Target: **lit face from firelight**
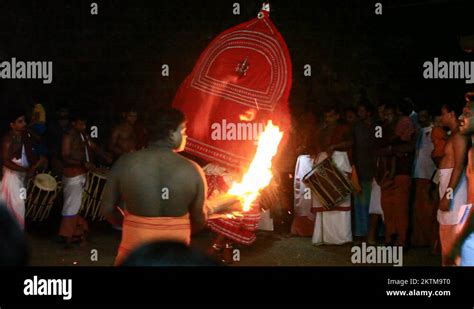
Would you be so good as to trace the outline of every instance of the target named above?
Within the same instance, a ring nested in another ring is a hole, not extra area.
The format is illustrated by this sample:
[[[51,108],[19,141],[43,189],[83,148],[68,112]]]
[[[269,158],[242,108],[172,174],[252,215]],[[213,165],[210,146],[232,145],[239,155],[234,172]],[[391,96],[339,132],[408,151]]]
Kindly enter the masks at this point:
[[[184,150],[185,148],[187,137],[186,130],[187,130],[186,126],[186,122],[184,122],[179,125],[175,131],[171,131],[170,137],[172,142],[174,151],[176,152],[180,152]]]
[[[14,122],[10,123],[10,126],[14,131],[21,132],[25,131],[26,127],[26,123],[25,116],[19,116]]]
[[[133,111],[132,111],[125,113],[124,116],[126,123],[132,126],[135,125],[136,122],[138,117],[137,113]]]
[[[465,106],[463,110],[463,119],[460,124],[460,129],[463,134],[474,134],[474,101],[468,101]]]
[[[325,121],[329,126],[337,124],[337,122],[339,119],[339,114],[336,112],[334,111],[324,112],[324,119]]]

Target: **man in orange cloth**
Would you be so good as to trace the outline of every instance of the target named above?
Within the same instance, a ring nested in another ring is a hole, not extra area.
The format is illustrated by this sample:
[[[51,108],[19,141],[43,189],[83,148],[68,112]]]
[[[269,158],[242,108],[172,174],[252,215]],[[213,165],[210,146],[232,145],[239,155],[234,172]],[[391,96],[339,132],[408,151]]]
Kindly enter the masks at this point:
[[[379,180],[381,188],[381,203],[383,211],[385,224],[385,238],[386,244],[402,246],[406,246],[409,216],[408,211],[411,180],[411,171],[415,146],[414,136],[415,134],[415,127],[413,122],[408,116],[411,112],[411,108],[407,108],[403,103],[399,105],[401,116],[399,116],[396,106],[388,105],[385,108],[386,126],[383,131],[383,135],[385,140],[384,146],[377,150],[378,154],[382,157],[388,165],[381,180]]]
[[[168,241],[179,242],[189,245],[191,240],[191,234],[200,231],[207,223],[207,211],[204,205],[207,192],[206,180],[202,169],[194,162],[176,154],[184,149],[186,142],[186,121],[183,113],[175,109],[165,109],[157,112],[156,126],[150,129],[150,134],[154,141],[148,148],[131,153],[122,155],[114,165],[109,173],[101,206],[101,211],[105,218],[115,226],[122,226],[122,239],[114,265],[120,265],[126,256],[144,243],[156,241]],[[123,214],[116,206],[122,200],[126,206]]]

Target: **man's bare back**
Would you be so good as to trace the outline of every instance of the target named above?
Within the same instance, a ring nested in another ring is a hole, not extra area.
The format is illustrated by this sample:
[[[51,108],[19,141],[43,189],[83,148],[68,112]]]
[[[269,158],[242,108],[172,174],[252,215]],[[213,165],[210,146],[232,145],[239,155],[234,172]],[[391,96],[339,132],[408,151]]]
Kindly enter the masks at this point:
[[[122,225],[123,217],[116,207],[121,201],[125,202],[125,211],[133,215],[147,217],[179,217],[189,214],[192,232],[197,232],[203,228],[207,221],[207,209],[204,205],[207,192],[206,180],[202,169],[195,163],[176,153],[184,150],[186,142],[186,123],[184,114],[177,109],[162,109],[157,115],[156,127],[161,128],[155,132],[156,140],[149,148],[123,155],[117,160],[107,176],[107,181],[101,205],[101,212],[108,221],[114,225]]]
[[[207,220],[207,212],[204,206],[207,189],[204,173],[197,164],[166,148],[151,147],[146,149],[122,156],[114,165],[107,177],[107,182],[101,206],[103,213],[113,213],[120,199],[125,203],[125,210],[131,214],[146,217],[178,217],[189,214],[193,233],[203,228]],[[117,224],[121,221],[116,215],[114,220],[108,217]]]

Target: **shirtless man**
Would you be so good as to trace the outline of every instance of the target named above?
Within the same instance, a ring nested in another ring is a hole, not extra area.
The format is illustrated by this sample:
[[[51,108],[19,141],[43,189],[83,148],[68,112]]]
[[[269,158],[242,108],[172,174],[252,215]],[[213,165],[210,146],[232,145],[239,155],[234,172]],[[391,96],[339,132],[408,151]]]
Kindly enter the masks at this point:
[[[137,113],[134,109],[130,109],[123,113],[123,121],[117,126],[113,129],[109,145],[109,151],[113,153],[114,159],[118,159],[122,154],[133,152],[137,150],[137,137],[135,131],[135,126],[137,119]]]
[[[183,150],[186,142],[186,123],[184,114],[177,110],[169,108],[157,113],[155,132],[151,132],[155,142],[150,144],[149,148],[121,156],[114,165],[109,173],[101,206],[102,213],[107,220],[115,226],[119,225],[123,226],[122,238],[115,264],[119,265],[128,254],[145,242],[154,241],[174,241],[189,244],[191,235],[201,230],[207,223],[207,211],[204,205],[207,194],[207,186],[202,169],[194,162],[183,157],[176,153]],[[125,203],[125,209],[123,215],[116,206],[122,198]]]
[[[64,165],[62,183],[63,181],[64,201],[62,212],[62,218],[59,232],[59,236],[64,238],[67,247],[69,247],[73,241],[83,241],[88,230],[87,223],[79,214],[86,178],[87,172],[95,168],[93,161],[94,155],[98,155],[106,161],[111,162],[111,158],[96,145],[86,134],[87,123],[84,115],[77,114],[72,117],[70,130],[63,136],[61,153]]]
[[[437,217],[440,225],[440,238],[442,254],[442,262],[443,266],[453,265],[453,262],[448,258],[456,238],[456,228],[458,221],[459,212],[462,205],[466,204],[467,198],[467,190],[465,174],[465,170],[467,146],[467,138],[460,133],[457,115],[451,106],[444,104],[441,109],[441,121],[443,126],[449,127],[451,134],[446,143],[444,150],[444,155],[439,165],[440,179],[439,189],[440,197],[439,209]]]
[[[473,149],[473,144],[471,141],[471,148],[468,152],[468,160],[466,170],[466,174],[468,186],[467,195],[467,203],[472,205],[471,206],[468,216],[462,224],[460,229],[453,249],[450,258],[453,260],[460,256],[461,260],[459,265],[464,266],[474,266],[474,207],[472,207],[474,204],[474,162],[473,158],[474,154]],[[474,93],[466,93],[466,105],[463,111],[464,118],[461,122],[460,131],[468,138],[474,141]]]
[[[10,126],[11,130],[5,135],[2,142],[3,176],[1,185],[2,196],[6,203],[7,208],[15,218],[22,229],[24,228],[25,205],[25,201],[22,195],[22,189],[26,189],[25,185],[26,177],[33,175],[36,170],[47,165],[47,161],[43,156],[39,160],[33,154],[31,134],[27,130],[25,116],[22,110],[10,110]]]

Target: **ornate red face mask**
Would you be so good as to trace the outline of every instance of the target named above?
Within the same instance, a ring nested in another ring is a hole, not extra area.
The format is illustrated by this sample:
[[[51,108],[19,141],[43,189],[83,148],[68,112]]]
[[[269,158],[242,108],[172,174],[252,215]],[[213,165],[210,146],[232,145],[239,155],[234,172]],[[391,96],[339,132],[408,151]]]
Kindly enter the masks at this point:
[[[270,19],[268,6],[264,6],[256,18],[227,30],[216,37],[200,56],[192,72],[183,82],[174,99],[173,106],[184,112],[188,120],[188,138],[185,151],[210,161],[230,167],[237,168],[244,166],[252,159],[256,149],[256,141],[260,132],[260,128],[270,120],[284,132],[290,128],[290,117],[288,107],[288,101],[292,80],[291,60],[285,41]]]

